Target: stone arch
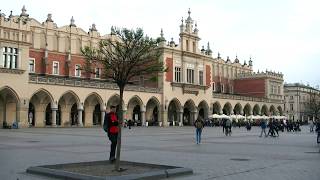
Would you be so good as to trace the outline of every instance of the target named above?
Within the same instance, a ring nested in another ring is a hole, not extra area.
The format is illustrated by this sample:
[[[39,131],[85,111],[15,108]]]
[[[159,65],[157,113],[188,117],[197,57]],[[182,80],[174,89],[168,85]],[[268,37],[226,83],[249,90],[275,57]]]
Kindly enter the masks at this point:
[[[198,113],[199,115],[203,120],[208,119],[208,115],[209,109],[208,103],[204,100],[202,101],[198,104],[198,109],[199,113]]]
[[[239,114],[243,114],[243,112],[242,105],[239,103],[238,103],[234,106],[233,111],[233,113],[237,115]]]
[[[261,109],[261,115],[265,115],[268,116],[269,115],[269,111],[268,110],[267,105],[264,104]]]
[[[270,115],[274,116],[277,115],[277,110],[276,109],[272,104],[269,109]]]
[[[179,119],[182,117],[178,115],[183,112],[181,108],[182,107],[180,101],[176,98],[174,98],[169,102],[168,107],[168,125],[173,125],[173,121],[174,122],[182,121]]]
[[[58,122],[53,122],[52,113],[52,106],[54,102],[51,93],[45,89],[41,88],[34,92],[31,97],[29,102],[28,119],[31,126],[42,127],[46,125],[58,124],[56,123]]]
[[[86,126],[101,125],[103,121],[103,117],[102,113],[104,113],[104,106],[103,101],[101,97],[98,93],[94,92],[92,92],[85,98],[84,105],[84,125]]]
[[[193,122],[196,120],[197,108],[195,105],[194,101],[191,99],[190,99],[186,101],[183,107],[183,125],[193,125]]]
[[[228,102],[227,101],[223,107],[223,114],[230,115],[231,115],[232,109],[232,105]]]
[[[245,116],[247,116],[251,115],[252,111],[251,106],[248,102],[244,107],[243,112]]]
[[[139,96],[135,95],[128,101],[127,110],[127,114],[128,118],[133,120],[134,123],[137,123],[138,126],[144,125],[145,121],[144,123],[145,120],[143,116],[145,112],[145,108],[143,102]]]
[[[280,116],[283,116],[283,111],[281,106],[278,106],[277,109],[279,113]]]
[[[212,114],[221,114],[221,112],[222,112],[220,103],[217,101],[213,104],[213,110]]]
[[[82,112],[83,110],[83,106],[82,102],[80,105],[80,100],[77,94],[70,90],[71,91],[67,91],[61,95],[58,102],[58,106],[60,106],[61,114],[61,126],[70,126],[75,125],[82,126],[83,124]]]
[[[18,108],[17,108],[20,103],[20,100],[18,94],[12,88],[8,86],[3,86],[5,87],[0,88],[0,127],[3,127],[3,124],[6,123],[6,124],[11,126],[13,122],[19,122],[20,119],[17,118],[19,118],[18,113]]]
[[[146,118],[146,122],[148,122],[148,126],[149,125],[153,126],[152,125],[156,126],[159,125],[160,115],[160,102],[157,98],[153,96],[148,101],[146,105],[146,115],[145,113]]]
[[[260,110],[260,106],[257,104],[255,104],[253,108],[253,115],[256,115],[254,116],[259,115],[261,114]]]

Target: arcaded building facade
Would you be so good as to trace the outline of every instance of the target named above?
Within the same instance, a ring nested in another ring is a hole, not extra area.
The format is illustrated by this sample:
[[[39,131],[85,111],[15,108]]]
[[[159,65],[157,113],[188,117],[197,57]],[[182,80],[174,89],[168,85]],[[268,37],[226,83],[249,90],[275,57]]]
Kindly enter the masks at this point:
[[[87,46],[95,47],[101,39],[111,38],[110,35],[100,35],[94,23],[87,32],[76,26],[75,21],[72,16],[70,24],[60,27],[54,23],[52,15],[48,14],[47,19],[42,23],[28,16],[26,9],[23,7],[21,14],[6,16],[0,12],[0,126],[5,122],[9,123],[18,122],[21,127],[44,127],[48,126],[61,127],[81,126],[88,127],[101,125],[105,110],[112,105],[119,105],[118,87],[112,82],[102,78],[103,66],[95,67],[95,75],[88,75],[80,69],[84,64],[84,58],[81,54],[80,48]],[[164,62],[169,71],[159,74],[158,82],[151,82],[145,77],[136,77],[126,88],[123,103],[125,108],[124,119],[134,119],[138,124],[160,125],[164,126],[177,125],[191,125],[198,116],[208,118],[211,114],[274,115],[282,115],[283,103],[283,75],[275,72],[253,72],[251,59],[247,62],[241,63],[239,59],[231,60],[229,58],[223,59],[220,55],[213,57],[209,44],[200,47],[199,43],[198,28],[191,17],[190,10],[186,19],[181,21],[179,38],[178,42],[164,40],[162,29],[160,36],[162,40],[158,47],[163,51],[160,61]]]

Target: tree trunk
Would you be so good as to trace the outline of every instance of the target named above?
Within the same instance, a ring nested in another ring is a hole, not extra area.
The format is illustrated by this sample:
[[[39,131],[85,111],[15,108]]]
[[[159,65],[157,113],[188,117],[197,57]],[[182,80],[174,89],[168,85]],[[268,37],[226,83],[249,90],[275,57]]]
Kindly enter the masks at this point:
[[[115,169],[116,171],[120,171],[120,160],[121,144],[121,131],[123,119],[123,97],[124,87],[119,87],[120,91],[120,98],[119,113],[119,117],[118,115],[119,121],[118,119],[119,123],[118,126],[119,130],[117,140],[116,156]]]

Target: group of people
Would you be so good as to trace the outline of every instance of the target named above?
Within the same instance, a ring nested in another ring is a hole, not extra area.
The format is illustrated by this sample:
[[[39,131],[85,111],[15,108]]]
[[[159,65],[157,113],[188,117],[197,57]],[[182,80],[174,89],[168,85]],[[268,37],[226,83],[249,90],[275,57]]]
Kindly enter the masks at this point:
[[[119,130],[119,121],[116,114],[116,109],[115,105],[110,107],[110,112],[106,113],[103,125],[103,128],[108,135],[108,137],[111,143],[109,160],[112,164],[116,160],[115,153],[116,149]],[[265,136],[266,137],[270,136],[273,137],[279,137],[279,130],[283,132],[286,127],[288,132],[293,131],[299,131],[300,129],[299,123],[291,122],[279,121],[271,118],[268,122],[262,119],[260,122],[261,132],[259,137]],[[202,131],[205,125],[207,125],[200,115],[194,123],[194,127],[196,128],[196,143],[199,144],[201,143],[201,137]],[[223,119],[222,123],[223,131],[226,135],[226,136],[230,136],[231,134],[232,123],[230,119]],[[310,125],[310,132],[314,132],[314,126],[316,126],[315,130],[318,134],[317,140],[320,144],[320,121],[317,121]],[[246,124],[247,130],[251,130],[251,125],[250,122]],[[128,122],[129,129],[131,125],[131,122]],[[269,127],[268,134],[266,131],[267,127]]]

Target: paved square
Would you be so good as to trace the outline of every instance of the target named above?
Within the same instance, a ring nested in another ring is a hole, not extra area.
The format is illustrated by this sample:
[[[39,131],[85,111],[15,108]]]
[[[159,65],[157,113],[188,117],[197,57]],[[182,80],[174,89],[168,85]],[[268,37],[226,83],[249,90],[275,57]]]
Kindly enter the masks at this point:
[[[234,128],[232,137],[225,137],[222,133],[222,129],[215,127],[206,127],[203,132],[203,139],[200,145],[195,144],[193,127],[170,127],[166,128],[152,127],[135,127],[130,130],[125,128],[123,132],[123,139],[122,160],[158,164],[187,167],[194,169],[194,174],[170,179],[185,179],[189,180],[200,179],[242,179],[249,180],[257,179],[261,180],[268,179],[290,180],[299,179],[320,180],[320,158],[319,147],[316,143],[316,135],[309,133],[307,127],[303,127],[301,133],[288,132],[280,133],[280,138],[259,138],[260,128],[254,127],[249,133],[243,128]],[[0,129],[0,178],[6,180],[26,180],[40,180],[49,178],[25,173],[26,169],[31,166],[101,160],[108,159],[109,149],[110,144],[101,128],[33,128],[29,129],[7,130]]]

